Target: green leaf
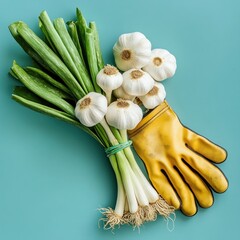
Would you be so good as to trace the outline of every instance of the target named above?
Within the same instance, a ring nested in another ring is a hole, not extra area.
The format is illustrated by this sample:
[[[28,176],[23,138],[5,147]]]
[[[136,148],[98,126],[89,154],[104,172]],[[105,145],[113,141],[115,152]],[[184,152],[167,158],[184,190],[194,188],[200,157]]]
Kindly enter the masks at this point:
[[[84,51],[86,50],[85,47],[85,34],[87,27],[88,29],[87,23],[84,17],[83,16],[83,15],[79,8],[77,8],[76,11],[77,21],[76,23],[78,31],[80,36],[79,38],[81,42],[81,46],[82,46]]]
[[[100,87],[98,85],[96,81],[96,77],[99,71],[98,70],[97,58],[95,49],[94,36],[92,29],[88,28],[85,34],[86,47],[87,53],[86,51],[87,56],[88,64],[94,87],[96,92],[100,93],[102,92]]]
[[[49,17],[46,11],[43,11],[40,15],[39,17],[49,37],[57,50],[59,54],[70,71],[76,78],[81,85],[84,93],[87,94],[87,90],[82,79],[80,74],[70,54],[67,49],[58,33],[54,27],[54,26]]]
[[[94,37],[94,42],[96,57],[97,58],[98,70],[99,72],[104,66],[104,62],[102,56],[100,45],[99,35],[98,34],[97,27],[95,22],[90,22],[90,24],[89,25],[92,30]]]
[[[16,22],[10,25],[9,26],[10,33],[11,33],[14,38],[26,53],[35,61],[41,66],[46,69],[46,70],[51,71],[51,70],[48,66],[43,60],[40,56],[21,36],[18,32],[18,29],[19,25],[23,25],[24,23],[21,21],[17,22]]]
[[[63,92],[50,84],[44,80],[34,77],[30,75],[25,71],[14,61],[11,69],[21,82],[30,90],[34,93],[42,98],[58,107],[67,113],[74,116],[74,107],[62,98],[67,94]]]
[[[85,93],[77,81],[69,70],[66,66],[62,61],[45,42],[41,39],[25,24],[21,22],[17,25],[17,31],[18,33],[39,55],[54,73],[60,77],[65,83],[71,91],[74,96],[78,99],[82,98],[85,94]]]
[[[72,60],[74,65],[75,65],[77,71],[77,75],[76,76],[84,90],[87,92],[91,92],[95,90],[94,89],[89,75],[85,66],[82,61],[77,49],[68,32],[64,21],[62,18],[58,18],[54,20],[54,26],[64,45]]]
[[[40,19],[39,20],[39,27],[43,33],[45,37],[45,39],[48,44],[54,52],[58,55],[58,53],[48,34],[45,28]]]
[[[14,92],[13,90],[12,98],[19,103],[33,110],[53,117],[74,125],[78,127],[83,130],[96,139],[99,143],[103,145],[103,144],[97,135],[96,135],[94,131],[87,127],[86,127],[79,122],[76,118],[66,113],[49,106],[44,105],[46,102],[33,93],[25,87],[15,87]]]
[[[101,89],[96,82],[96,77],[99,71],[98,64],[98,62],[95,43],[95,36],[96,32],[95,31],[94,26],[91,26],[94,28],[92,29],[87,26],[87,23],[80,10],[77,7],[76,13],[77,17],[77,21],[76,23],[80,41],[81,39],[81,43],[83,50],[83,54],[86,60],[87,65],[89,69],[95,91],[99,93],[103,93]]]
[[[86,68],[86,66],[83,55],[82,50],[81,43],[80,45],[80,40],[78,36],[77,27],[75,22],[74,21],[71,21],[67,22],[67,23],[69,27],[69,32],[74,43],[78,51],[82,61],[85,66]]]
[[[52,84],[54,86],[71,95],[71,92],[65,85],[58,81],[54,79],[49,75],[40,69],[33,67],[27,67],[26,66],[25,71],[28,73],[33,76],[44,79],[45,80]]]
[[[16,86],[14,89],[13,94],[16,95],[23,97],[28,100],[39,103],[46,106],[52,107],[55,105],[52,105],[48,102],[37,95],[35,94],[27,88],[24,86]]]

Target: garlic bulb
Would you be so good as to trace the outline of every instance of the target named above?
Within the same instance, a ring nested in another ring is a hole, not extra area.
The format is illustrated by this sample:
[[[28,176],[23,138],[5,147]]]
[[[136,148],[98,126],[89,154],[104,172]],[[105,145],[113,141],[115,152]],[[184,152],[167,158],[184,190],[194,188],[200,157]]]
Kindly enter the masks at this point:
[[[127,94],[124,90],[122,86],[120,86],[120,87],[116,89],[113,91],[113,95],[117,98],[119,98],[127,100],[133,100],[134,98],[134,96]]]
[[[118,41],[115,44],[113,48],[113,52],[115,60],[115,62],[118,68],[123,71],[126,71],[132,68],[141,68],[146,65],[150,61],[151,53],[151,44],[149,40],[142,33],[138,32],[132,32],[134,33],[129,33],[123,34],[119,37]]]
[[[153,109],[154,108],[163,102],[166,96],[166,92],[164,87],[163,84],[156,82],[153,87],[146,95],[139,97],[139,98],[142,102],[145,108],[149,109]]]
[[[88,127],[91,127],[102,121],[107,111],[107,101],[106,97],[101,94],[94,92],[90,92],[85,96],[77,102],[75,109],[75,115],[79,120],[82,124]]]
[[[149,63],[145,66],[144,65],[143,70],[147,72],[157,81],[161,81],[171,77],[174,75],[177,67],[176,63],[176,59],[171,53],[164,49],[153,49],[151,55],[151,59]]]
[[[120,87],[123,81],[123,79],[122,75],[116,67],[110,65],[106,65],[103,69],[100,70],[96,77],[97,84],[106,92],[111,91]]]
[[[127,94],[135,96],[142,96],[146,94],[151,90],[153,86],[155,81],[153,79],[148,73],[143,71],[139,69],[131,69],[123,73],[123,85],[122,83],[123,88]]]
[[[136,104],[132,103],[134,102],[128,100],[118,99],[119,100],[113,102],[109,105],[107,110],[106,119],[109,125],[121,130],[129,129],[128,130],[135,128],[136,126],[141,120],[143,116],[141,108]]]

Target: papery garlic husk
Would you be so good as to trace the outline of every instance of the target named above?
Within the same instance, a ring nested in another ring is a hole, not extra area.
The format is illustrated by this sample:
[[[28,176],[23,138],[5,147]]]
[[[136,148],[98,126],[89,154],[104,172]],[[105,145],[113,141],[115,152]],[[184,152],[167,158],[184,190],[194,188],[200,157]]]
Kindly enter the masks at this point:
[[[129,33],[123,34],[119,37],[118,41],[115,44],[113,48],[113,52],[115,60],[115,62],[118,68],[123,71],[126,71],[132,68],[141,68],[146,65],[150,61],[151,53],[151,44],[149,40],[145,37],[145,35],[139,32],[132,32],[134,33]]]
[[[143,116],[143,114],[141,108],[136,104],[131,101],[122,99],[118,99],[118,100],[111,103],[108,107],[106,115],[106,119],[109,125],[121,130],[126,130],[124,129],[130,130],[136,127],[137,125],[141,120]]]
[[[175,74],[177,66],[176,63],[176,58],[168,51],[164,49],[154,49],[151,54],[151,58],[150,62],[147,65],[143,67],[143,70],[147,72],[157,81],[162,81],[173,76]]]
[[[88,127],[91,127],[101,122],[105,115],[107,111],[107,101],[106,97],[99,93],[94,92],[90,92],[85,96],[77,102],[75,109],[75,115],[79,120],[82,124]]]
[[[121,84],[121,86],[113,91],[113,95],[118,99],[119,98],[127,100],[132,100],[136,97],[131,95],[130,95],[126,93],[122,86]]]
[[[145,108],[149,109],[153,109],[154,108],[163,102],[166,96],[166,92],[164,87],[163,84],[159,83],[160,82],[155,82],[154,86],[153,87],[146,95],[139,97],[139,98],[142,102]]]
[[[106,92],[112,91],[112,90],[116,89],[122,85],[123,79],[122,75],[116,67],[110,65],[106,65],[103,69],[100,70],[96,77],[97,84]]]
[[[153,86],[155,81],[153,79],[148,73],[143,71],[139,69],[131,69],[123,73],[123,83],[122,85],[125,92],[130,95],[137,96],[142,96],[146,94],[151,90]]]

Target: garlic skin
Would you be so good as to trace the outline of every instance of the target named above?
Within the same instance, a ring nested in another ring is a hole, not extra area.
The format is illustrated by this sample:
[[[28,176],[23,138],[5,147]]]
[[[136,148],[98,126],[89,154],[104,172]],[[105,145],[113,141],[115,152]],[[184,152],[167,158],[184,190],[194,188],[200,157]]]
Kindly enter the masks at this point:
[[[141,108],[136,104],[129,100],[118,99],[118,100],[113,102],[109,105],[107,110],[106,119],[109,125],[114,127],[120,130],[130,130],[136,127],[137,125],[141,120],[143,116],[143,114]]]
[[[112,90],[116,89],[122,85],[123,79],[122,75],[116,67],[110,65],[106,65],[103,69],[100,70],[96,77],[97,84],[106,92],[112,91]]]
[[[160,82],[156,82],[153,87],[146,95],[139,97],[139,98],[142,102],[145,108],[150,109],[152,109],[156,107],[163,102],[166,97],[166,92],[164,86]]]
[[[143,71],[139,69],[131,69],[123,73],[123,83],[122,85],[125,92],[130,95],[137,96],[142,96],[146,94],[151,90],[154,85],[154,81],[155,82],[151,76],[146,72]]]
[[[143,70],[147,72],[157,81],[162,81],[173,76],[175,74],[177,66],[176,63],[176,58],[168,51],[164,49],[154,49],[151,54],[151,58],[150,62],[147,65],[143,67]]]
[[[113,52],[115,60],[115,62],[118,68],[123,71],[126,71],[132,68],[141,68],[146,65],[147,65],[150,60],[151,54],[151,44],[149,40],[145,37],[145,35],[139,32],[135,32],[131,33],[121,34],[118,40],[115,44],[113,48]]]
[[[113,91],[113,95],[118,99],[119,98],[127,100],[132,100],[136,97],[128,94],[127,94],[123,88],[122,84],[121,86]]]
[[[99,93],[94,92],[90,92],[85,96],[77,102],[75,109],[75,115],[79,120],[82,124],[88,127],[91,127],[101,122],[105,115],[107,111],[107,101],[106,97]]]

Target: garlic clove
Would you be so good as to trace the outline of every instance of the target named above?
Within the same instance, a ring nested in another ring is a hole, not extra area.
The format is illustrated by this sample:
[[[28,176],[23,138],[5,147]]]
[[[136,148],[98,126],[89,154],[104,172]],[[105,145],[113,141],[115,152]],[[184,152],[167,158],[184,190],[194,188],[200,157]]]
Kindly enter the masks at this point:
[[[101,122],[105,115],[107,111],[107,101],[106,97],[99,93],[94,92],[90,92],[85,96],[77,102],[75,109],[75,115],[79,120],[82,124],[88,127],[91,127]]]
[[[122,86],[125,92],[130,95],[137,96],[142,96],[146,94],[151,90],[153,86],[155,81],[153,79],[148,73],[143,71],[139,69],[131,69],[123,73],[123,82]]]
[[[142,102],[145,108],[150,109],[152,109],[156,107],[163,102],[166,97],[166,92],[164,86],[159,82],[155,82],[154,86],[153,87],[146,95],[139,97],[139,98]]]
[[[115,62],[118,68],[123,71],[126,71],[132,68],[141,68],[146,65],[150,61],[151,53],[151,44],[149,40],[145,37],[145,35],[139,32],[132,32],[134,33],[129,33],[123,34],[119,37],[118,41],[115,44],[113,48],[113,52],[115,60]]]
[[[162,81],[173,76],[175,74],[177,66],[176,63],[176,58],[168,51],[164,49],[153,49],[151,55],[151,59],[147,65],[143,67],[143,70],[147,72],[157,81]]]
[[[122,85],[123,79],[122,75],[116,67],[110,65],[106,65],[103,69],[100,70],[96,77],[97,84],[106,92],[112,91],[112,90],[116,89]]]
[[[118,99],[119,98],[127,100],[132,100],[136,97],[131,95],[130,95],[125,92],[122,85],[121,86],[113,91],[113,95]]]
[[[118,99],[118,100],[111,103],[108,107],[106,115],[106,119],[109,125],[114,127],[120,130],[124,130],[128,129],[129,130],[135,128],[137,125],[141,120],[143,116],[141,108],[136,104],[129,100]]]

